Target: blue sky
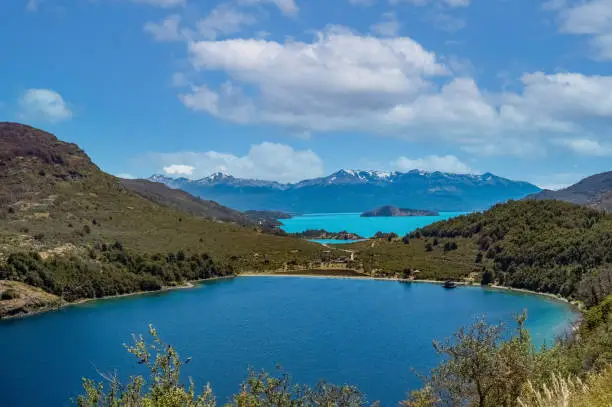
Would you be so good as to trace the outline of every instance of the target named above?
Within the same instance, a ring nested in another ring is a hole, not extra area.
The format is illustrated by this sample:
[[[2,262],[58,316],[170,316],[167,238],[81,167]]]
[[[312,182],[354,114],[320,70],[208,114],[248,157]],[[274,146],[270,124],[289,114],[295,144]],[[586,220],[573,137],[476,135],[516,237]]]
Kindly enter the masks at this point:
[[[221,169],[236,176],[289,181],[319,176],[343,168],[390,170],[424,169],[457,172],[489,172],[547,187],[561,187],[593,173],[612,170],[612,0],[547,1],[507,0],[11,0],[0,3],[0,120],[26,122],[81,145],[106,172],[142,177],[157,173],[198,178]]]

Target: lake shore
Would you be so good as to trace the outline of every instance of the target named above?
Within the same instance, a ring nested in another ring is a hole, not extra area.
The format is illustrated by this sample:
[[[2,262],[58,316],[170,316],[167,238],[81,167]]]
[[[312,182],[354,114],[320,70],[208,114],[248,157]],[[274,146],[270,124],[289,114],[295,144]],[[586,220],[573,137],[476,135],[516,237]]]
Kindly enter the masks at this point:
[[[419,283],[443,285],[445,281],[425,279],[405,279],[397,278],[375,277],[364,275],[360,276],[356,275],[342,275],[311,272],[298,273],[284,272],[280,273],[270,272],[243,272],[236,277],[290,277],[321,278],[348,279],[361,280],[390,281],[412,283]],[[584,307],[583,304],[577,301],[571,301],[559,295],[549,293],[533,291],[531,290],[497,285],[483,286],[478,283],[473,283],[458,281],[456,285],[467,287],[480,287],[487,289],[502,291],[508,291],[541,296],[568,304],[578,311],[582,312]]]
[[[344,270],[330,270],[327,272],[319,272],[305,271],[300,273],[296,272],[245,272],[234,275],[214,277],[212,278],[189,281],[181,285],[164,287],[156,291],[138,291],[131,293],[121,294],[96,298],[87,298],[72,302],[65,302],[47,307],[43,307],[30,312],[13,315],[0,316],[0,321],[5,320],[11,320],[25,318],[49,312],[57,311],[68,307],[81,305],[93,302],[109,300],[151,294],[157,294],[177,290],[196,288],[200,284],[213,281],[229,279],[240,277],[299,277],[306,278],[368,280],[379,281],[392,281],[399,282],[443,285],[444,281],[424,279],[407,279],[395,278],[375,277],[364,275],[360,275],[356,272],[349,274]],[[553,300],[559,301],[569,305],[577,311],[582,312],[584,308],[582,304],[578,302],[573,302],[560,296],[550,293],[546,293],[511,287],[494,285],[483,287],[477,283],[459,282],[457,286],[474,287],[480,287],[493,290],[517,292],[526,294],[543,296]]]
[[[54,304],[46,307],[42,307],[31,311],[30,312],[4,316],[0,315],[0,321],[7,320],[12,320],[26,318],[49,312],[57,311],[68,307],[81,305],[93,302],[110,300],[151,294],[156,294],[178,290],[195,288],[200,284],[210,281],[236,278],[239,275],[231,275],[229,276],[225,276],[213,277],[208,279],[204,279],[188,281],[183,284],[174,286],[167,286],[155,291],[137,291],[130,293],[120,294],[95,298],[85,298],[72,302],[68,302],[64,301],[59,304]]]

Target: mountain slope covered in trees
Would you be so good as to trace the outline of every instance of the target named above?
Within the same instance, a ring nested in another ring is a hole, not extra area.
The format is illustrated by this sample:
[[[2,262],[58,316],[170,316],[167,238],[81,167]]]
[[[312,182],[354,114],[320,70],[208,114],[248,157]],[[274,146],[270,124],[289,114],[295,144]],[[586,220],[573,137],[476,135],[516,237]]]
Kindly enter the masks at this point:
[[[435,223],[411,233],[403,238],[382,239],[372,244],[368,242],[353,245],[358,251],[358,258],[366,262],[372,270],[377,270],[381,274],[402,273],[405,268],[418,269],[424,278],[464,278],[471,273],[475,273],[486,281],[508,286],[558,294],[583,300],[588,304],[594,304],[612,292],[612,216],[597,210],[558,201],[521,200],[497,205],[485,212],[474,213]]]

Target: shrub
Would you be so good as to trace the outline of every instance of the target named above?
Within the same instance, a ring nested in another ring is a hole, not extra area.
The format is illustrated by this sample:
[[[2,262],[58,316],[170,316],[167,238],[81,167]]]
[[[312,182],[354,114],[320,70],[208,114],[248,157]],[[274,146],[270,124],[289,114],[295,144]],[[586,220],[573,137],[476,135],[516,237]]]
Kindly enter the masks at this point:
[[[2,294],[0,294],[0,300],[7,300],[16,299],[20,297],[19,293],[15,290],[11,288],[8,289],[2,292]]]

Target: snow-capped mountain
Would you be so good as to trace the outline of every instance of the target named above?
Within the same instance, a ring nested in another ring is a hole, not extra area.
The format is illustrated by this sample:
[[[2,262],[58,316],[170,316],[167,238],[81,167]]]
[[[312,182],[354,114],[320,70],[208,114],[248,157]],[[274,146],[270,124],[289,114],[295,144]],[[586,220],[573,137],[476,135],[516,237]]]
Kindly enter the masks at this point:
[[[488,173],[480,175],[431,172],[416,170],[405,172],[365,171],[344,169],[324,177],[306,180],[291,184],[284,184],[272,181],[237,178],[225,173],[216,173],[198,180],[190,180],[186,178],[172,178],[161,175],[153,175],[150,180],[163,183],[173,188],[178,188],[207,199],[211,199],[239,210],[258,209],[298,212],[359,212],[383,205],[392,205],[442,211],[466,211],[486,208],[496,203],[512,199],[519,199],[531,193],[538,192],[539,188],[526,182],[514,181]]]

